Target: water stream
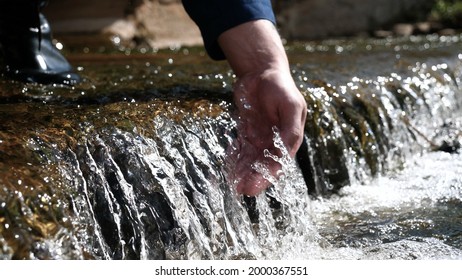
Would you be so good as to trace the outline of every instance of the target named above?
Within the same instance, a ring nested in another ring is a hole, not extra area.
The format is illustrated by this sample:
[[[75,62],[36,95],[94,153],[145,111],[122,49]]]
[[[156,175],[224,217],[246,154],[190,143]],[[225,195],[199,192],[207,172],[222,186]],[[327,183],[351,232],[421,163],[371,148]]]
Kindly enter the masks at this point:
[[[275,133],[274,143],[282,151],[283,176],[278,180],[271,178],[273,185],[267,192],[254,198],[237,195],[229,178],[226,150],[237,134],[230,94],[234,77],[225,62],[211,63],[200,48],[186,48],[151,52],[122,50],[117,51],[80,49],[78,45],[66,51],[86,81],[74,88],[18,84],[0,78],[0,259],[462,259],[462,157],[459,150],[462,139],[461,55],[462,37],[427,36],[405,39],[360,39],[294,43],[287,47],[295,79],[307,101],[309,111],[304,142],[295,161],[288,158]]]

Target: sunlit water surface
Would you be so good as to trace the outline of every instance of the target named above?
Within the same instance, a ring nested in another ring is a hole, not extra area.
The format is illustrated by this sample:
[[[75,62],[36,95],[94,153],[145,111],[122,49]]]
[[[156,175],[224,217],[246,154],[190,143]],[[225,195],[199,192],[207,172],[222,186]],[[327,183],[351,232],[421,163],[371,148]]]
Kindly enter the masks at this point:
[[[316,200],[312,202],[313,219],[321,235],[327,238],[334,247],[343,249],[336,250],[327,254],[328,258],[391,259],[462,259],[462,209],[461,205],[462,185],[462,157],[459,153],[454,155],[438,152],[429,154],[418,155],[408,160],[406,168],[402,171],[372,180],[365,184],[353,184],[344,188],[339,194],[328,199]]]

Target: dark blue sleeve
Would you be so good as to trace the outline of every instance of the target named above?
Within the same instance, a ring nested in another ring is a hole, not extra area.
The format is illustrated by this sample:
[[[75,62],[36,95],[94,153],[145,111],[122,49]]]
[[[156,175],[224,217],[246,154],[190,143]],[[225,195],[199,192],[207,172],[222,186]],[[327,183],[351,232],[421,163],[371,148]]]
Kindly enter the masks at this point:
[[[246,22],[259,19],[265,19],[269,20],[275,24],[275,18],[271,4],[271,0],[182,0],[185,9],[198,26],[201,32],[206,50],[208,54],[212,59],[219,60],[226,59],[217,41],[218,37],[224,32],[229,29]]]

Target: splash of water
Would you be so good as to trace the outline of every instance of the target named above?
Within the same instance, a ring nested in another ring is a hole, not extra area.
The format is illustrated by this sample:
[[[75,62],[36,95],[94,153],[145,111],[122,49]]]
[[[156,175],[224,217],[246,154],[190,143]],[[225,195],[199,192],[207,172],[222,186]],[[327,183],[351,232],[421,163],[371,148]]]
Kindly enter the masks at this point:
[[[312,214],[310,200],[307,187],[300,170],[295,160],[291,158],[281,138],[277,128],[273,128],[273,137],[274,145],[279,151],[281,156],[276,155],[267,150],[263,151],[265,156],[279,163],[281,168],[276,175],[272,175],[266,165],[260,162],[253,163],[252,168],[259,173],[272,184],[266,193],[257,197],[257,209],[262,214],[259,220],[257,236],[261,245],[265,257],[273,259],[286,259],[311,258],[316,255],[312,253],[320,250],[320,244],[328,244],[325,240],[321,238],[312,222]]]

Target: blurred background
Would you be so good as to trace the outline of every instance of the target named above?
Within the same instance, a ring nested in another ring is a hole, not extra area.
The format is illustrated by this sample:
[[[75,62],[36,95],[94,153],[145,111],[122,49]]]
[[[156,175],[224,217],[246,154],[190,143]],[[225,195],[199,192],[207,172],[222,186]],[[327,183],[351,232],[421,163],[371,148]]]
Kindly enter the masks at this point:
[[[273,6],[277,17],[278,27],[283,38],[287,40],[315,40],[335,37],[366,36],[386,37],[391,36],[408,36],[414,34],[439,33],[443,35],[457,34],[462,26],[462,0],[273,0]],[[146,45],[155,48],[160,48],[183,45],[187,46],[202,44],[200,32],[185,12],[179,0],[50,0],[49,6],[44,11],[51,23],[56,37],[84,35],[88,39],[90,35],[101,40],[112,40],[113,43],[134,46]]]

